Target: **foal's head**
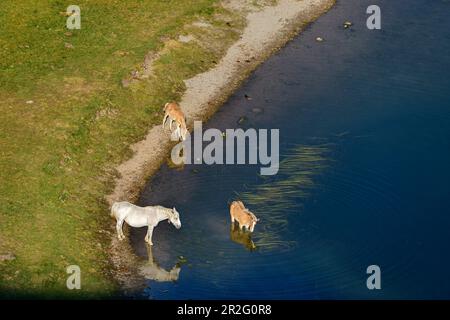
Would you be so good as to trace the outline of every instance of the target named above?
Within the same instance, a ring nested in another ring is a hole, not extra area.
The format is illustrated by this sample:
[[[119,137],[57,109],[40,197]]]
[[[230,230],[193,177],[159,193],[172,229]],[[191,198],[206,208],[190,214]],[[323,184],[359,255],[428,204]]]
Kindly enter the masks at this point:
[[[180,229],[181,227],[181,222],[180,220],[178,211],[174,207],[170,212],[168,216],[169,216],[169,218],[168,222],[173,224],[177,229]]]

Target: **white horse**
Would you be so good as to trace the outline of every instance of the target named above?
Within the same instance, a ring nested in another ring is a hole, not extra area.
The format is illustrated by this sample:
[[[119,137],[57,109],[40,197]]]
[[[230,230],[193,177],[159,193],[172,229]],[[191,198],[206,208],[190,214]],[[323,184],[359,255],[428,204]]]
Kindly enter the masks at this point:
[[[151,245],[153,245],[152,240],[152,235],[154,227],[161,221],[168,219],[168,222],[173,224],[177,229],[181,228],[181,224],[178,213],[175,208],[171,209],[160,206],[154,206],[140,207],[128,202],[115,202],[111,208],[111,216],[115,217],[116,221],[117,221],[116,228],[119,240],[123,240],[125,237],[123,233],[122,226],[124,221],[132,227],[141,227],[148,226],[148,230],[145,239],[145,241]]]

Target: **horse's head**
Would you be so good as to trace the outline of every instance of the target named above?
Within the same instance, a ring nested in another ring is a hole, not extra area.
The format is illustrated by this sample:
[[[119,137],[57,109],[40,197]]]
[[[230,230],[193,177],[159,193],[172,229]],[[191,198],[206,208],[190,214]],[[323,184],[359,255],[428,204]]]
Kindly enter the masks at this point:
[[[180,220],[178,211],[174,207],[171,211],[169,215],[169,220],[168,222],[173,224],[177,229],[180,229],[181,227],[181,222]]]
[[[245,207],[244,212],[245,212],[250,216],[251,220],[255,223],[261,220],[255,216],[253,212],[252,212],[246,208]]]
[[[164,106],[163,110],[164,112],[168,109],[167,108],[170,104],[168,101]]]

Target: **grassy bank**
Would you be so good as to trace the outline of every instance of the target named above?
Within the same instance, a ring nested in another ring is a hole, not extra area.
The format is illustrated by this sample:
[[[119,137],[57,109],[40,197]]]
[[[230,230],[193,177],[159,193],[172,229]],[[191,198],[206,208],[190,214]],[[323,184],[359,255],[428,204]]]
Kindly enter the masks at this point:
[[[101,297],[113,295],[117,288],[112,280],[110,264],[107,253],[112,223],[104,197],[112,190],[113,168],[130,155],[129,145],[143,137],[150,126],[162,120],[161,108],[167,100],[179,99],[184,90],[183,80],[210,68],[224,54],[227,47],[238,38],[244,24],[243,16],[226,10],[218,5],[218,0],[80,0],[75,3],[81,7],[81,30],[66,30],[66,17],[61,14],[73,2],[64,0],[22,1],[3,0],[0,4],[0,253],[13,253],[16,260],[0,262],[0,297],[38,296],[43,297]],[[123,87],[122,79],[129,79],[132,71],[144,72],[142,64],[148,52],[160,52],[147,78],[129,82],[129,86]],[[67,265],[79,265],[82,273],[82,291],[70,291],[66,289]],[[178,36],[192,34],[198,41],[178,42]],[[203,24],[191,24],[203,20]]]

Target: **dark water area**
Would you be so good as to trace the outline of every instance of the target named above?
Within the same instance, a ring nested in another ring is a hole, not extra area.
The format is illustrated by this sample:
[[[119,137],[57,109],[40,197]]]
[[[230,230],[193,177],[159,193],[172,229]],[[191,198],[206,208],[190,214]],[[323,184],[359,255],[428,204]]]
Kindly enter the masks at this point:
[[[163,221],[153,233],[153,257],[161,269],[170,270],[178,263],[179,273],[169,281],[155,281],[150,274],[144,297],[159,299],[411,299],[450,298],[450,93],[450,1],[377,1],[382,11],[382,30],[368,30],[366,24],[368,1],[341,1],[282,50],[263,64],[203,128],[238,128],[237,120],[244,115],[248,120],[243,126],[255,128],[280,129],[280,171],[276,176],[259,177],[260,165],[187,165],[181,170],[165,166],[151,179],[140,197],[139,205],[175,206],[180,213],[182,228],[178,230]],[[228,202],[239,197],[261,219],[252,236],[230,230]],[[375,264],[381,267],[381,290],[368,290],[366,267]],[[147,256],[143,229],[131,230],[131,240],[137,253],[144,260]],[[341,27],[347,19],[355,24],[347,30]],[[314,41],[317,36],[324,37],[324,42]]]

